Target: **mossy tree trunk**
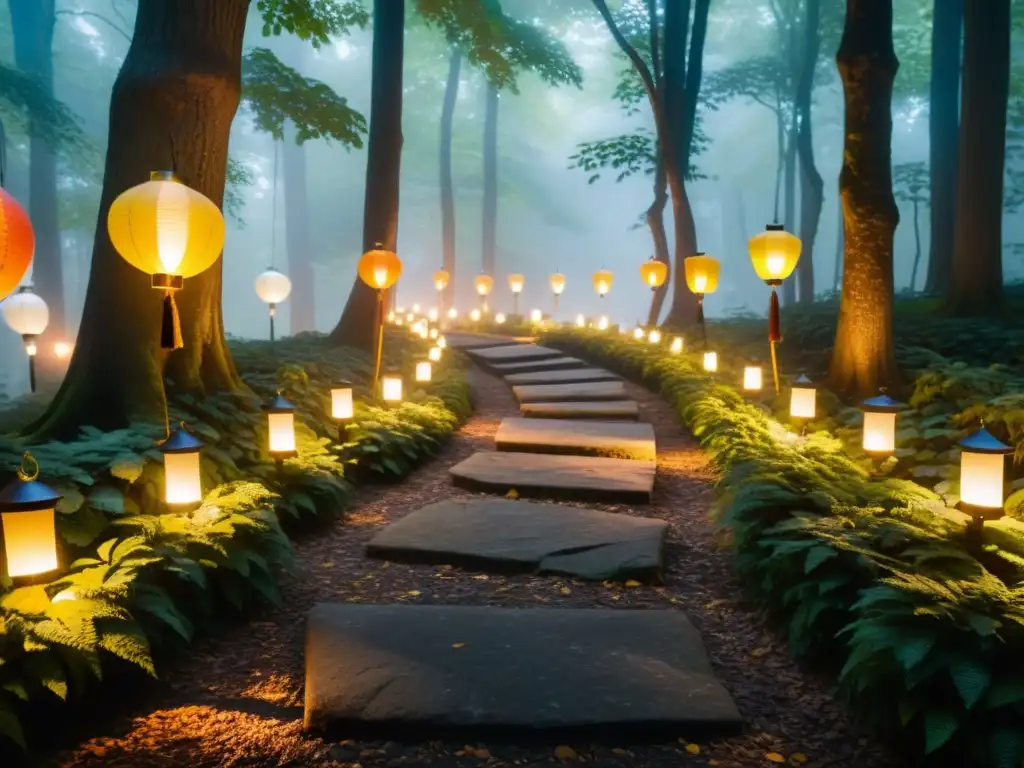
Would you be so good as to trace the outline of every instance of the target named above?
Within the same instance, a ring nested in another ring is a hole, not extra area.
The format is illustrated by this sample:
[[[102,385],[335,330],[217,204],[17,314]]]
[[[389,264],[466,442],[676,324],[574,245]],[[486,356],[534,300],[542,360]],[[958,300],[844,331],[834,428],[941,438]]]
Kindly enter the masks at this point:
[[[987,0],[983,3],[967,2],[964,9],[964,62],[960,132],[955,242],[949,298],[950,308],[959,315],[993,314],[1001,310],[1003,299],[1002,244],[1003,190],[1010,61],[1010,0]]]
[[[797,266],[798,302],[809,304],[814,301],[814,246],[820,220],[823,203],[823,180],[816,167],[813,149],[811,115],[813,84],[820,48],[819,20],[820,16],[820,0],[806,0],[804,22],[805,35],[802,48],[803,62],[796,94],[795,108],[799,121],[796,144],[800,168],[801,211],[800,216],[800,236],[802,243],[802,254]]]
[[[440,179],[443,268],[449,273],[450,278],[444,293],[444,306],[449,307],[454,306],[456,270],[456,228],[452,168],[452,130],[454,113],[458,94],[462,56],[461,51],[453,47],[451,51],[441,116],[439,157],[440,163]]]
[[[162,305],[147,276],[127,264],[112,248],[105,223],[110,204],[121,192],[148,179],[149,171],[175,167],[188,184],[220,205],[223,197],[230,126],[239,102],[242,40],[249,0],[149,0],[139,5],[131,45],[113,87],[110,109],[108,149],[87,294],[76,348],[66,379],[46,414],[32,429],[39,436],[70,437],[85,423],[104,428],[125,427],[135,419],[163,420],[165,412],[164,372],[177,390],[200,395],[211,391],[244,389],[225,343],[221,308],[222,268],[220,260],[205,273],[187,280],[178,300],[185,348],[167,354],[158,347]]]
[[[497,131],[499,108],[499,93],[496,87],[488,80],[486,91],[483,149],[483,177],[481,267],[484,274],[494,276],[496,267],[498,190],[497,152]]]
[[[396,250],[399,209],[399,187],[402,138],[402,82],[405,0],[375,0],[373,14],[372,79],[364,212],[363,251],[372,250],[378,243],[386,249]],[[339,321],[331,334],[331,343],[373,351],[378,330],[376,291],[364,283],[357,276]]]
[[[313,253],[310,237],[307,196],[307,169],[305,145],[296,143],[294,125],[290,125],[290,129],[282,143],[286,242],[288,273],[292,283],[292,292],[289,298],[290,330],[292,334],[315,330],[316,324],[316,298]]]
[[[934,0],[931,49],[931,72],[929,114],[930,228],[930,251],[925,292],[948,295],[952,272],[956,210],[959,123],[960,115],[960,82],[961,44],[964,0]]]
[[[845,25],[837,59],[845,96],[845,133],[844,158],[840,179],[845,235],[843,280],[838,324],[831,365],[832,386],[842,394],[868,396],[897,381],[892,322],[893,290],[893,238],[900,217],[892,189],[891,158],[892,119],[891,114],[892,86],[898,67],[892,41],[892,0],[848,0]]]

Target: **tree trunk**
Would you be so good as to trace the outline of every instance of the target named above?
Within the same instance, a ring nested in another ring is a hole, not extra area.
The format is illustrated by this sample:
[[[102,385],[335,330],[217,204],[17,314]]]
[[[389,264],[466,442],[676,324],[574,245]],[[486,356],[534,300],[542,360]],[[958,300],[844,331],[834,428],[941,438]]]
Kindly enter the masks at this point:
[[[959,140],[959,156],[955,242],[949,298],[950,308],[959,315],[991,314],[1001,310],[1003,297],[1002,256],[1002,228],[1005,143],[1010,61],[1010,0],[990,0],[984,3],[966,3],[964,13],[964,61],[962,94],[963,98]]]
[[[915,241],[915,250],[910,283],[910,291],[915,293],[915,288],[921,254],[921,245],[919,219],[919,203],[916,198],[913,202],[913,225]]]
[[[796,181],[797,159],[797,133],[798,129],[796,113],[794,109],[787,131],[784,177],[784,228],[790,232],[796,232]],[[796,302],[796,279],[794,275],[791,278],[783,282],[781,293],[782,303],[787,306]]]
[[[645,217],[646,222],[651,232],[655,258],[669,266],[669,278],[657,289],[652,294],[652,300],[647,322],[648,326],[657,326],[661,314],[670,283],[672,270],[670,254],[664,220],[664,211],[668,199],[666,175],[663,164],[659,160],[655,174],[654,189],[654,199],[647,211]]]
[[[482,273],[493,276],[495,271],[497,232],[497,130],[499,97],[498,90],[491,82],[487,83],[483,147],[483,192],[482,215]]]
[[[929,128],[930,210],[930,254],[925,289],[928,293],[948,294],[951,283],[956,214],[957,181],[961,45],[964,0],[934,0],[931,49],[932,70],[930,88]]]
[[[225,343],[221,305],[222,262],[186,282],[178,300],[185,347],[170,354],[158,348],[162,306],[148,276],[130,266],[112,249],[106,226],[108,210],[116,195],[148,179],[149,171],[175,167],[184,181],[220,206],[223,198],[230,126],[239,102],[242,40],[249,0],[149,0],[139,5],[132,42],[113,87],[110,109],[108,149],[89,281],[80,332],[68,374],[49,410],[32,429],[39,437],[73,437],[83,423],[109,429],[125,427],[134,420],[163,420],[165,415],[164,368],[176,390],[202,396],[214,389],[244,390]]]
[[[372,83],[364,212],[363,251],[371,250],[379,243],[386,249],[396,250],[399,209],[399,186],[402,138],[402,84],[405,0],[375,0],[373,14]],[[375,290],[356,277],[341,318],[331,334],[332,343],[372,351],[375,346],[377,327],[377,298]]]
[[[288,268],[288,273],[292,283],[292,291],[289,298],[290,334],[316,330],[316,296],[312,246],[310,238],[307,197],[307,175],[305,146],[296,143],[294,126],[289,123],[290,130],[282,143],[286,241]]]
[[[452,169],[452,127],[459,86],[462,55],[458,49],[452,48],[441,116],[440,139],[440,186],[441,198],[443,267],[449,274],[449,281],[444,293],[444,305],[448,307],[454,306],[454,295],[456,271],[456,229]]]
[[[848,0],[845,25],[837,59],[845,97],[845,140],[840,185],[844,216],[845,240],[843,282],[838,323],[831,366],[831,382],[838,393],[865,397],[876,393],[879,387],[897,383],[898,373],[895,360],[892,321],[893,291],[893,239],[900,215],[893,196],[891,174],[892,88],[898,65],[892,38],[892,0]]]
[[[796,112],[800,118],[797,136],[797,150],[800,162],[801,200],[800,235],[802,243],[802,253],[797,269],[799,288],[799,302],[809,304],[814,301],[814,245],[820,220],[823,201],[823,180],[815,165],[812,136],[811,109],[814,76],[820,48],[819,22],[820,12],[819,0],[807,0],[805,11],[805,37],[802,52],[804,58],[795,102]]]
[[[841,284],[844,242],[845,244],[844,231],[844,224],[842,200],[840,196],[837,201],[837,227],[836,248],[834,261],[833,290],[835,292],[839,291]]]
[[[776,139],[777,151],[773,211],[773,222],[779,222],[779,210],[786,151],[785,130],[785,123],[780,100],[778,100],[779,108],[775,114],[776,118]]]

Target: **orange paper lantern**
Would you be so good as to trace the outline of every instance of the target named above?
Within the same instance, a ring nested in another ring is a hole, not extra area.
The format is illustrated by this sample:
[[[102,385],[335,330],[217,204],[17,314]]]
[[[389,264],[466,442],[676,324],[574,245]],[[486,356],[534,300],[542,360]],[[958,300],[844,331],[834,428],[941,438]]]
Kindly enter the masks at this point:
[[[35,241],[33,228],[27,213],[13,196],[0,187],[0,301],[10,295],[19,284],[26,273],[34,255]]]
[[[380,291],[390,288],[398,279],[401,273],[402,265],[397,255],[392,251],[378,247],[363,254],[358,264],[358,274],[362,281],[371,287]]]

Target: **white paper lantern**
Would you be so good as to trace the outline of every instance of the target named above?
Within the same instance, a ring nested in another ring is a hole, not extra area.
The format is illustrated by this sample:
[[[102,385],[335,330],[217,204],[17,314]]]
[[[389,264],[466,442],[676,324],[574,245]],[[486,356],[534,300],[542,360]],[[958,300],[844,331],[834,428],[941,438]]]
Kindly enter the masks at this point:
[[[43,298],[33,292],[31,286],[22,286],[17,292],[6,299],[0,305],[0,310],[7,325],[16,333],[24,337],[35,337],[41,335],[46,329],[49,319],[49,309]]]
[[[286,300],[290,294],[292,287],[291,280],[283,273],[271,267],[257,276],[255,282],[255,290],[260,300],[269,305],[276,305]]]

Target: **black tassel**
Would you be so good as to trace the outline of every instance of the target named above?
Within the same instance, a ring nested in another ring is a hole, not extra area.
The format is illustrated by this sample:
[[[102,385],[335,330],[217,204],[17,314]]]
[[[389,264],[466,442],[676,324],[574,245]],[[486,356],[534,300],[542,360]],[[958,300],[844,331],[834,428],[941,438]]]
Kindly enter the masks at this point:
[[[176,304],[173,291],[168,291],[164,293],[163,303],[161,333],[161,349],[174,350],[184,347],[181,333],[179,313]]]
[[[775,288],[773,287],[770,301],[769,322],[769,342],[776,343],[783,341],[781,330],[779,300]]]

